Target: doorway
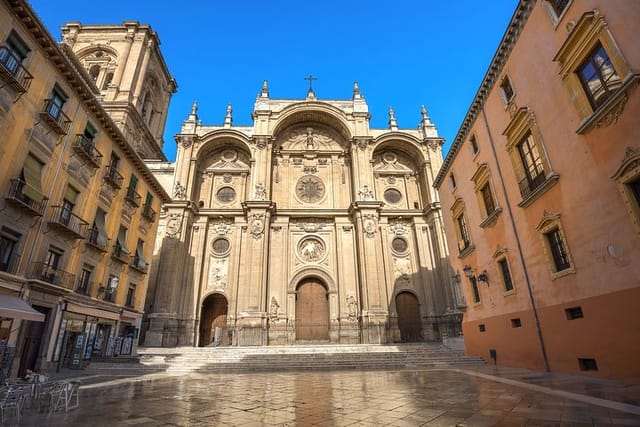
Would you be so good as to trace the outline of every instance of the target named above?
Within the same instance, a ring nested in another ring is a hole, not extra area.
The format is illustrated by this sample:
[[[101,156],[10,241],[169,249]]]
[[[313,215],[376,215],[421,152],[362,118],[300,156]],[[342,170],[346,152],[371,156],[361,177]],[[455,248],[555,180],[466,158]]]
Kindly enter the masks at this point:
[[[298,287],[296,294],[296,304],[295,308],[296,316],[296,341],[329,341],[329,312],[328,295],[327,290],[323,284],[316,280],[311,280],[303,283]]]
[[[401,292],[396,297],[396,306],[398,317],[398,328],[399,326],[402,341],[407,342],[416,342],[422,340],[422,324],[420,314],[419,302],[415,295],[409,292]]]
[[[202,304],[200,320],[199,341],[199,346],[202,347],[212,344],[217,345],[230,345],[226,321],[228,309],[228,303],[226,298],[220,294],[212,294],[205,298]]]

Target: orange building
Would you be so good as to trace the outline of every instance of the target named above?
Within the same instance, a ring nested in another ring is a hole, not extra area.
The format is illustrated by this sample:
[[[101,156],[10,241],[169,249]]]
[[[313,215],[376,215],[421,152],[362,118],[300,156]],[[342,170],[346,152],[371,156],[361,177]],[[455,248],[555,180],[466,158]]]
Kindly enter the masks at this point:
[[[640,46],[636,28],[640,18],[640,2],[583,0],[520,1],[434,184],[439,191],[453,268],[468,301],[463,326],[467,353],[484,357],[490,363],[619,378],[640,379],[640,311],[640,168],[640,91]]]

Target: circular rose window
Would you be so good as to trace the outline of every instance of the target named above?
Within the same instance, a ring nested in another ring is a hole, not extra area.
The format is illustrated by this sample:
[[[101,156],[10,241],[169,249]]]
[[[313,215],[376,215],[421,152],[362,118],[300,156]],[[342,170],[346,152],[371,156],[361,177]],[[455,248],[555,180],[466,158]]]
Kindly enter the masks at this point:
[[[227,239],[223,238],[218,238],[213,241],[212,245],[212,249],[215,255],[223,255],[227,253],[229,251],[230,247],[230,243]]]
[[[315,176],[309,175],[301,177],[296,186],[296,194],[301,201],[309,203],[313,203],[321,200],[325,193],[325,187],[321,179]]]
[[[232,202],[235,198],[236,197],[236,193],[234,189],[230,187],[222,187],[217,191],[216,195],[217,199],[221,202],[226,203]]]
[[[408,248],[408,245],[406,240],[402,238],[398,237],[397,237],[392,240],[392,248],[395,252],[402,253],[406,252]]]
[[[396,203],[400,202],[402,198],[402,194],[397,189],[391,188],[384,191],[384,199],[389,203],[395,204]]]

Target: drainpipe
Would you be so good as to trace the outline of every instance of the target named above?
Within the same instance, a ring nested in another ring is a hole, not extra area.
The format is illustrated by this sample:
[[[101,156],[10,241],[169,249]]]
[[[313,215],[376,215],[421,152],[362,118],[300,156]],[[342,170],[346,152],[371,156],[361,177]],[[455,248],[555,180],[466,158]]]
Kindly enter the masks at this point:
[[[513,219],[514,218],[500,165],[497,156],[494,142],[485,111],[484,106],[481,110],[486,130],[488,135],[493,156],[496,160],[496,166],[502,190],[506,203],[506,208],[511,219],[510,223],[515,238],[518,255],[524,275],[528,293],[535,321],[537,335],[540,343],[540,347],[543,358],[544,368],[546,372],[550,372],[547,354],[534,297],[527,267],[524,258],[518,232]]]

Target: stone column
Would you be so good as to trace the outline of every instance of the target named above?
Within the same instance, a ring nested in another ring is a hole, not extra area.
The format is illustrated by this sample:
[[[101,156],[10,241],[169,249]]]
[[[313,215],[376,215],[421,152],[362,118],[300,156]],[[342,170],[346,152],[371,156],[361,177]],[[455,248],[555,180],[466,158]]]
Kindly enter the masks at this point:
[[[371,201],[358,201],[353,203],[349,209],[356,225],[356,238],[358,253],[358,264],[360,288],[362,296],[361,300],[362,308],[362,343],[381,343],[388,342],[387,326],[389,297],[387,290],[384,269],[384,263],[379,226],[379,212],[382,208],[383,202],[369,200]]]
[[[236,324],[236,337],[237,345],[243,346],[252,345],[266,345],[268,340],[267,327],[268,313],[267,288],[270,228],[271,214],[275,207],[270,201],[265,200],[243,201],[243,207],[247,221],[247,225],[243,227],[243,241],[241,258],[244,262],[239,275],[238,297],[238,314]]]

